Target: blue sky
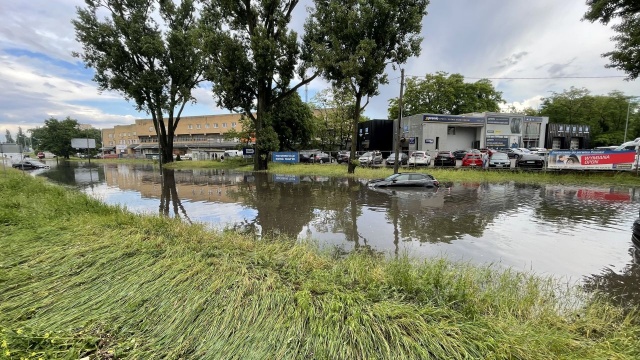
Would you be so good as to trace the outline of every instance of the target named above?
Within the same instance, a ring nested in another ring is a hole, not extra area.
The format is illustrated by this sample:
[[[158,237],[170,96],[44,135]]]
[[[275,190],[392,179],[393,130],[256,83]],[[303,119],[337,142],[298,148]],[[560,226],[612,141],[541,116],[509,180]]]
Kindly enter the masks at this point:
[[[640,95],[640,84],[623,80],[624,74],[614,69],[606,69],[607,60],[600,55],[615,48],[610,39],[613,34],[609,27],[580,20],[586,9],[585,1],[527,0],[432,0],[423,23],[421,55],[412,59],[404,65],[406,76],[421,76],[438,71],[462,74],[469,82],[481,78],[494,78],[492,82],[508,103],[520,107],[529,106],[537,108],[541,98],[574,86],[587,88],[594,94],[604,94],[617,89],[629,95]],[[80,51],[71,22],[76,15],[75,8],[84,6],[83,0],[0,1],[0,77],[0,141],[4,141],[5,131],[9,130],[14,137],[19,126],[24,130],[42,125],[45,119],[52,117],[63,119],[69,116],[100,129],[130,123],[137,118],[147,118],[146,114],[139,112],[119,94],[110,92],[99,93],[92,80],[93,72],[71,55],[72,51]],[[364,113],[371,118],[386,118],[389,98],[398,97],[400,71],[388,67],[390,84],[380,86],[380,95],[372,98]],[[196,115],[228,113],[227,110],[217,108],[209,90],[201,87],[194,92],[198,103],[185,109],[185,115]],[[292,27],[300,33],[311,1],[302,0],[293,15]],[[326,81],[319,79],[309,84],[307,98],[312,100],[315,93],[329,87]],[[585,79],[569,79],[565,77],[608,77]],[[552,79],[508,79],[504,78],[556,78]]]

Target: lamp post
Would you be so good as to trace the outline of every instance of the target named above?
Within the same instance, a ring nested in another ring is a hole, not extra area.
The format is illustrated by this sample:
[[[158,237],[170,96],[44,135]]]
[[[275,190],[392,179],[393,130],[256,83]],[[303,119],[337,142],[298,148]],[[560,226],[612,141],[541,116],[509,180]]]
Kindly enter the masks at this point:
[[[626,118],[626,122],[624,136],[624,141],[622,142],[626,142],[627,137],[628,125],[629,121],[630,107],[631,99],[640,97],[640,96],[629,96],[628,99],[628,109]]]

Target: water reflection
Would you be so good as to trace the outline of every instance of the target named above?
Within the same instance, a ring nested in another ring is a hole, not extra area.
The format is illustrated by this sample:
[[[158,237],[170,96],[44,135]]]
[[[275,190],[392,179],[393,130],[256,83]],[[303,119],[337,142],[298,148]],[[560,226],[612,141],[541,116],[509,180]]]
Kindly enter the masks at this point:
[[[398,191],[368,188],[365,182],[355,179],[228,172],[217,170],[177,170],[162,176],[157,168],[150,165],[130,165],[112,164],[95,166],[61,165],[42,174],[53,180],[74,186],[108,203],[126,206],[130,211],[161,214],[204,223],[213,228],[233,228],[259,237],[284,235],[296,238],[311,238],[324,247],[336,248],[346,252],[358,250],[375,251],[396,256],[406,253],[415,257],[445,256],[452,259],[480,263],[494,263],[544,274],[577,277],[593,277],[592,283],[604,286],[615,283],[616,275],[637,282],[638,266],[629,257],[631,225],[637,216],[638,196],[634,188],[618,187],[594,187],[543,185],[468,183],[445,184],[438,189]]]

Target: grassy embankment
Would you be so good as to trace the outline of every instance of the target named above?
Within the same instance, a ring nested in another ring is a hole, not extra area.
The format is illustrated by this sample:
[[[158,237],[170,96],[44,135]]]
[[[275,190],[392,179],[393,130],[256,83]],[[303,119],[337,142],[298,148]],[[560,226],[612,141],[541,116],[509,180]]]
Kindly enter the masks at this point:
[[[436,168],[428,168],[410,169],[404,168],[400,171],[415,171],[429,173],[442,182],[483,182],[500,183],[512,181],[522,183],[543,184],[611,185],[640,186],[640,177],[636,176],[634,172],[624,172],[602,171],[598,172],[588,171],[583,172],[579,171],[530,171],[508,170],[493,170]],[[356,168],[355,174],[347,174],[347,165],[333,164],[289,164],[269,163],[269,172],[282,174],[305,175],[316,175],[342,177],[349,176],[366,179],[383,178],[393,173],[393,168]],[[168,168],[179,169],[204,168],[235,168],[239,170],[252,171],[252,164],[248,164],[243,160],[231,159],[224,162],[208,161],[187,161],[177,162],[167,165]]]
[[[0,174],[0,340],[0,359],[71,358],[89,356],[93,358],[274,359],[636,359],[640,358],[640,319],[581,293],[550,280],[491,268],[480,268],[438,260],[413,263],[407,259],[388,261],[361,252],[340,258],[286,238],[256,241],[231,232],[218,233],[171,219],[137,215],[104,205],[83,195],[10,170]]]

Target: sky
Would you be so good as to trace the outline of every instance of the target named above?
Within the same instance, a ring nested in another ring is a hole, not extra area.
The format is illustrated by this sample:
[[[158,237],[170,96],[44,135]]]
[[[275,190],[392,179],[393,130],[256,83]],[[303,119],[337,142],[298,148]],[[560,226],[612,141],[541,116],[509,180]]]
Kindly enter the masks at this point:
[[[573,87],[586,88],[596,95],[618,90],[628,95],[640,95],[640,82],[626,81],[624,72],[604,67],[609,61],[600,54],[614,49],[615,45],[610,39],[614,34],[609,26],[580,20],[587,9],[584,1],[530,0],[431,0],[422,23],[422,41],[421,54],[403,65],[406,76],[420,77],[439,71],[462,74],[469,83],[488,77],[510,106],[538,108],[543,98]],[[0,143],[8,129],[14,138],[20,126],[24,130],[43,125],[50,116],[60,120],[69,117],[99,129],[121,124],[131,124],[135,119],[148,118],[148,114],[136,112],[134,105],[117,92],[99,92],[92,79],[94,72],[71,54],[81,49],[70,21],[76,17],[76,7],[84,7],[84,0],[40,0],[18,1],[1,0],[0,5],[0,129]],[[398,96],[400,91],[400,69],[387,68],[389,83],[380,86],[378,95],[371,99],[363,114],[373,119],[387,119],[388,100]],[[185,109],[184,116],[230,113],[217,107],[208,88],[199,88],[193,91],[198,103]],[[311,0],[302,0],[293,14],[291,27],[301,33]],[[324,79],[316,79],[300,92],[302,99],[312,101],[316,93],[330,86]]]

